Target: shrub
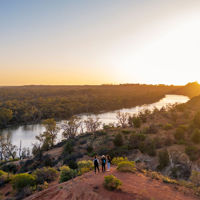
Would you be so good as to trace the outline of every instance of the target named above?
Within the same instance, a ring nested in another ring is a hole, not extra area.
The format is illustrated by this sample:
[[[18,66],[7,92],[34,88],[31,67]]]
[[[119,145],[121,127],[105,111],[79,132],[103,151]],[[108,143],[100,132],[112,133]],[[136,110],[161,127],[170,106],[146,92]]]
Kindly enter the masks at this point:
[[[81,160],[83,161],[78,161],[78,163],[77,164],[79,169],[83,168],[87,168],[91,170],[92,168],[93,170],[93,162],[90,160]]]
[[[139,150],[143,153],[145,153],[149,155],[150,156],[155,156],[156,154],[155,142],[151,140],[148,140],[150,141],[140,143],[139,148]]]
[[[184,141],[185,139],[185,129],[182,127],[178,127],[180,128],[177,128],[175,133],[174,136],[177,141]]]
[[[69,138],[64,146],[63,153],[64,154],[71,154],[73,151],[74,140],[70,139]]]
[[[77,169],[78,167],[77,163],[73,160],[69,160],[68,165],[71,169]]]
[[[155,143],[155,148],[158,149],[163,147],[164,145],[165,147],[165,138],[155,137],[153,140],[154,145]]]
[[[107,132],[102,130],[99,130],[95,132],[95,136],[102,136],[107,135]]]
[[[172,184],[176,184],[179,183],[175,180],[165,176],[163,176],[162,181],[165,183]]]
[[[157,129],[155,125],[153,124],[152,123],[149,127],[145,128],[144,133],[147,134],[153,134],[157,133],[158,130]]]
[[[169,123],[166,123],[163,127],[164,130],[169,130],[173,128],[173,125]]]
[[[93,148],[90,144],[87,148],[87,152],[90,153],[93,151]]]
[[[118,162],[117,170],[121,171],[122,172],[135,172],[136,168],[135,167],[135,162],[133,161],[123,161],[119,163]]]
[[[200,128],[200,112],[197,112],[194,117],[193,122],[194,126],[198,128]]]
[[[80,168],[79,171],[79,175],[81,175],[90,171],[91,171],[91,169],[86,167],[82,167],[84,168]]]
[[[40,191],[41,191],[48,188],[48,184],[45,180],[44,184],[38,185],[37,186],[37,190]]]
[[[43,156],[42,155],[41,161],[41,165],[39,166],[50,166],[50,167],[54,165],[54,161],[52,157],[48,154],[47,154]]]
[[[64,164],[69,165],[69,162],[71,162],[71,160],[75,161],[79,158],[82,158],[83,156],[80,152],[74,153],[76,152],[69,154],[65,156],[64,156],[63,160],[64,158]]]
[[[127,129],[121,131],[123,132],[121,133],[126,134],[130,134],[132,132],[129,130],[125,130]]]
[[[44,168],[38,169],[37,169],[33,172],[33,176],[34,175],[36,179],[36,183],[39,184],[44,184],[45,181],[49,183],[49,182],[53,181],[57,178],[58,174],[57,170],[53,168],[47,167],[49,168],[45,167]]]
[[[190,181],[194,184],[196,185],[194,186],[200,186],[200,172],[193,170],[191,176],[190,177]]]
[[[0,171],[0,186],[2,186],[7,183],[9,182],[9,178],[7,173],[1,170]]]
[[[185,152],[189,157],[191,161],[194,161],[198,159],[199,155],[199,149],[197,147],[193,146],[189,145],[191,146],[187,146],[185,149]]]
[[[104,179],[104,187],[109,190],[114,190],[118,189],[121,184],[122,186],[122,182],[114,176],[112,175],[107,175],[109,176],[105,176]]]
[[[114,139],[113,142],[116,147],[124,145],[123,144],[123,138],[121,134],[117,134]]]
[[[81,146],[82,145],[87,143],[87,139],[82,139],[80,142]]]
[[[118,165],[119,163],[124,161],[128,161],[127,157],[114,157],[112,160],[112,164],[114,165]]]
[[[60,177],[60,182],[65,182],[77,176],[77,171],[69,168],[68,166],[63,166],[59,169],[61,170]]]
[[[136,128],[140,128],[141,124],[141,120],[140,117],[133,117],[132,120],[133,126]]]
[[[200,142],[200,130],[199,129],[195,129],[192,134],[191,139],[195,144],[199,144]]]
[[[165,168],[167,165],[168,167],[169,161],[169,155],[167,150],[162,150],[164,151],[160,151],[159,154],[159,164],[158,169],[161,170]]]
[[[17,190],[18,192],[23,190],[26,187],[30,187],[28,188],[35,186],[36,182],[35,177],[32,175],[25,173],[21,173],[23,174],[18,174],[14,176],[13,175],[12,181],[12,185],[13,189]]]
[[[2,170],[9,173],[10,172],[15,174],[17,171],[17,166],[15,164],[9,163],[10,164],[6,164],[1,167]]]
[[[101,148],[97,150],[97,154],[100,155],[104,155],[109,154],[109,149],[105,148],[106,147],[101,147]]]
[[[145,141],[146,137],[144,134],[139,134],[141,133],[137,134],[132,134],[129,139],[129,145],[128,143],[129,149],[134,149],[139,148],[140,143],[144,141]]]

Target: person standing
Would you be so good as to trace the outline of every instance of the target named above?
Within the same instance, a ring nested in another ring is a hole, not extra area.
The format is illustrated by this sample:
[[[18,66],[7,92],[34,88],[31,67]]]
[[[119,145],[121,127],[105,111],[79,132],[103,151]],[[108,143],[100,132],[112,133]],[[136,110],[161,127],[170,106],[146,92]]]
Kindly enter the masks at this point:
[[[101,159],[102,167],[102,172],[105,172],[106,161],[106,157],[103,155]]]
[[[99,173],[99,161],[97,157],[98,156],[95,156],[94,161],[93,159],[95,173],[96,174],[97,169]]]
[[[107,171],[111,171],[110,170],[111,159],[109,155],[107,155]]]

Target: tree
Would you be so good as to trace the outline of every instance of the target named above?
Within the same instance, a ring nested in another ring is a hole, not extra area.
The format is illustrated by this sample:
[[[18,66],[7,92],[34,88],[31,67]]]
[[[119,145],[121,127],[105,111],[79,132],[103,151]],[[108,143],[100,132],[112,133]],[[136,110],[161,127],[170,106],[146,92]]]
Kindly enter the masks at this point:
[[[0,108],[0,127],[5,127],[10,120],[12,119],[13,115],[13,114],[12,110],[5,108]]]
[[[141,124],[141,120],[140,117],[139,117],[135,115],[131,116],[130,116],[128,120],[129,122],[129,124],[131,127],[140,128]]]
[[[118,125],[122,127],[123,128],[125,128],[127,126],[128,122],[129,114],[127,113],[123,113],[119,111],[118,110],[116,117],[118,121]]]
[[[11,157],[13,159],[15,159],[17,154],[17,146],[12,144],[11,142],[11,138],[9,134],[7,134],[5,138],[4,149],[5,147],[4,156],[4,157],[6,160],[10,158]]]
[[[2,136],[4,135],[0,135],[0,160],[3,160],[4,159],[5,149],[5,137]]]
[[[84,124],[87,132],[95,133],[100,127],[101,123],[99,120],[99,118],[95,117],[97,118],[88,117],[87,120],[84,120]]]
[[[43,124],[46,130],[38,136],[36,136],[36,139],[40,141],[41,144],[42,142],[42,148],[46,150],[48,150],[48,149],[53,147],[55,143],[57,135],[58,131],[59,133],[60,128],[56,125],[56,122],[53,118],[51,119],[44,120],[42,124]]]
[[[66,120],[62,126],[62,127],[64,131],[63,132],[63,137],[67,139],[72,138],[74,138],[76,135],[82,123],[80,117],[75,116],[73,117],[67,121]]]

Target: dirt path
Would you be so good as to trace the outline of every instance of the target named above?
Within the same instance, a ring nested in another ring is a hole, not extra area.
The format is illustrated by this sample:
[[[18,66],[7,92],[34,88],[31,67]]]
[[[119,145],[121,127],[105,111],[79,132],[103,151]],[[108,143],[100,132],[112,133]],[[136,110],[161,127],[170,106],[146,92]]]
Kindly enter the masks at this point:
[[[197,200],[198,198],[192,195],[190,191],[184,188],[154,180],[139,173],[135,174],[117,172],[113,167],[110,172],[102,173],[96,175],[92,172],[90,172],[67,182],[53,186],[41,192],[35,194],[25,199],[28,200],[82,200],[143,200]],[[107,174],[112,174],[121,180],[123,184],[120,191],[110,191],[106,190],[103,186],[104,175],[109,175]]]

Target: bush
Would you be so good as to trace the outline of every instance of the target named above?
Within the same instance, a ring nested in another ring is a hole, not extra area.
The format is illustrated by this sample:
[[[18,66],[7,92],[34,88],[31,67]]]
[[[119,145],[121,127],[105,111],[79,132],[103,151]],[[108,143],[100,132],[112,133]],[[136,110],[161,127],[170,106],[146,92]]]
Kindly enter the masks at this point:
[[[200,112],[197,112],[194,117],[193,122],[193,123],[196,128],[200,128]]]
[[[169,155],[167,150],[163,150],[159,152],[159,164],[158,169],[161,170],[165,168],[167,165],[168,167],[169,161]]]
[[[48,184],[45,180],[44,184],[38,185],[37,186],[37,190],[40,191],[41,191],[48,188]]]
[[[128,143],[129,149],[134,149],[139,148],[140,143],[144,141],[145,141],[146,137],[144,134],[139,134],[141,133],[137,134],[132,134],[129,139],[129,145]]]
[[[44,184],[45,181],[49,183],[49,182],[53,181],[57,178],[58,174],[57,170],[53,168],[47,167],[49,168],[45,167],[44,168],[38,169],[36,169],[33,173],[34,177],[35,175],[36,183],[39,184]]]
[[[147,134],[153,134],[157,133],[158,130],[157,129],[155,125],[153,124],[152,123],[149,127],[145,128],[144,133]]]
[[[121,187],[122,183],[122,182],[114,176],[112,175],[107,175],[109,176],[105,176],[104,179],[104,187],[109,190],[115,190],[119,188],[120,185]]]
[[[90,153],[93,151],[93,147],[92,146],[88,146],[87,148],[87,152]]]
[[[77,164],[79,169],[83,168],[87,168],[91,170],[92,168],[93,170],[93,162],[90,160],[81,160],[83,161],[78,161],[78,163]]]
[[[78,167],[77,163],[73,160],[69,160],[68,165],[71,169],[77,169]]]
[[[9,182],[9,178],[7,173],[1,170],[0,171],[0,186],[2,186],[7,183]]]
[[[122,172],[135,172],[136,168],[135,167],[135,162],[133,161],[123,161],[119,163],[118,162],[117,170],[121,171]]]
[[[95,132],[95,136],[102,136],[107,135],[107,132],[102,130],[97,131]]]
[[[2,170],[9,173],[9,172],[15,174],[17,171],[17,166],[15,164],[9,163],[4,165],[1,167]]]
[[[52,157],[48,154],[47,154],[43,156],[42,156],[41,160],[40,164],[41,162],[40,166],[42,167],[43,166],[48,166],[52,167],[54,165],[54,161]]]
[[[199,129],[195,129],[192,134],[191,139],[193,143],[198,144],[200,143],[200,130]]]
[[[139,150],[143,153],[145,153],[149,155],[150,156],[155,156],[156,154],[155,142],[153,140],[149,140],[151,141],[148,141],[140,143],[139,148]]]
[[[118,165],[119,163],[124,161],[128,161],[127,157],[114,157],[112,160],[112,164],[114,165]]]
[[[82,167],[84,168],[80,168],[78,173],[80,174],[78,175],[81,175],[90,171],[91,171],[91,169],[86,167]]]
[[[123,138],[121,134],[117,134],[114,139],[113,142],[116,147],[124,145],[123,144]]]
[[[59,169],[61,170],[60,177],[60,183],[63,182],[65,182],[77,176],[77,171],[69,168],[68,166],[63,166]]]
[[[189,145],[191,146],[187,146],[185,149],[185,152],[189,157],[191,161],[194,161],[198,159],[199,157],[199,149],[197,147],[193,146]]]
[[[64,164],[69,165],[69,162],[71,162],[71,160],[76,161],[78,159],[83,157],[83,156],[80,152],[74,153],[76,152],[69,154],[65,156],[64,155],[63,161],[64,159]]]
[[[133,117],[132,120],[133,126],[136,128],[140,128],[141,124],[141,119],[138,117]]]
[[[164,130],[169,130],[173,128],[173,125],[169,123],[166,123],[163,127]]]
[[[74,140],[70,139],[69,138],[64,146],[63,153],[64,154],[71,154],[73,152]]]
[[[194,184],[196,185],[194,186],[200,186],[200,172],[196,171],[193,170],[191,176],[190,177],[190,181]]]
[[[14,176],[13,175],[12,181],[12,185],[13,189],[17,190],[19,192],[23,190],[24,188],[28,187],[28,188],[32,187],[36,185],[36,181],[34,176],[26,173],[21,173],[23,174],[18,174]]]
[[[126,134],[130,134],[132,132],[129,130],[125,130],[127,129],[121,131],[123,132],[121,133]]]
[[[180,128],[177,128],[175,133],[174,136],[176,140],[180,142],[180,141],[184,141],[185,139],[185,129],[182,127],[178,127]]]

